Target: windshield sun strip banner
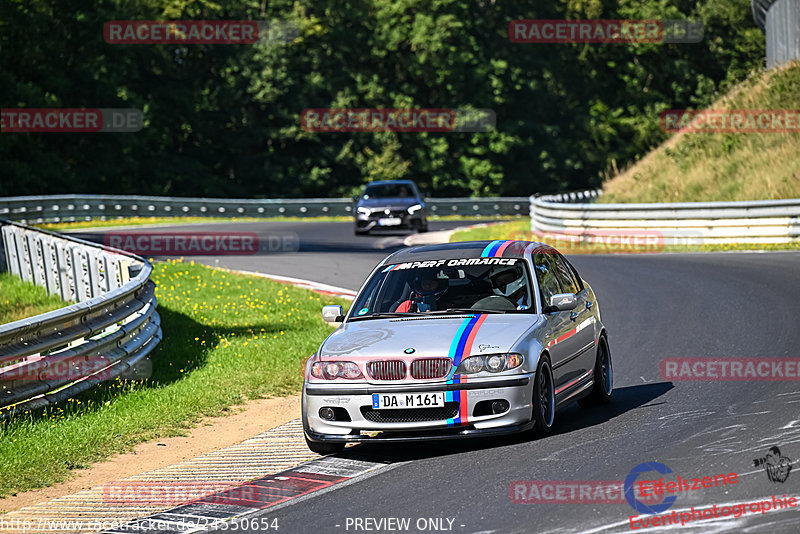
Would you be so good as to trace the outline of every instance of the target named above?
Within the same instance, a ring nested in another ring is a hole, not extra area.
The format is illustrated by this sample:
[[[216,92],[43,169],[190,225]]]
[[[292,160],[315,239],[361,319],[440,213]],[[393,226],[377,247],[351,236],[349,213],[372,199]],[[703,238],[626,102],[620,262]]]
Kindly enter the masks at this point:
[[[507,248],[516,241],[510,240],[496,240],[490,243],[484,250],[481,255],[483,257],[502,257]]]
[[[514,243],[516,242],[514,241],[507,241],[499,247],[495,255],[495,257],[502,257],[507,248]]]
[[[503,241],[498,240],[494,240],[487,245],[483,251],[481,255],[481,257],[490,257],[494,248],[495,251],[497,246]]]
[[[407,262],[387,266],[380,271],[384,273],[401,270],[444,267],[457,267],[479,265],[515,265],[521,258],[505,258],[484,256],[479,258],[460,258]]]

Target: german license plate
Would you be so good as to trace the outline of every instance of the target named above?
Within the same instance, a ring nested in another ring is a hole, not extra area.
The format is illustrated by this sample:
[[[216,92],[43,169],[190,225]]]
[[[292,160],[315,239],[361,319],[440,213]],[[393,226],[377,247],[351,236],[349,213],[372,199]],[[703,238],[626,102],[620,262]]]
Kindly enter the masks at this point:
[[[398,218],[390,217],[392,218],[379,218],[378,221],[378,225],[381,226],[394,226],[402,224],[402,219]]]
[[[444,398],[444,392],[436,392],[432,393],[385,394],[374,393],[372,396],[372,405],[374,409],[401,409],[424,408],[444,407],[445,403]]]

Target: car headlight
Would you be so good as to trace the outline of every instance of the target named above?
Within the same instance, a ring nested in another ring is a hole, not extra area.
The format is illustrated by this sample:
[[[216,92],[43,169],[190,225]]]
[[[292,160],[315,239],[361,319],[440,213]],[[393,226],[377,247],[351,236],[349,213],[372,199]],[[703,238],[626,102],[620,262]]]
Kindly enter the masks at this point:
[[[422,205],[418,204],[415,204],[407,209],[408,213],[413,215],[415,212],[421,209],[422,209]]]
[[[455,374],[473,374],[484,370],[493,373],[497,373],[519,367],[523,363],[523,358],[522,354],[511,353],[507,354],[496,354],[472,356],[462,361],[458,367]]]
[[[501,355],[492,355],[486,359],[486,369],[491,372],[498,372],[504,369],[505,363],[505,357]]]
[[[474,356],[462,361],[457,370],[455,374],[470,374],[480,372],[484,367],[484,358],[481,356]]]
[[[358,207],[357,210],[360,213],[366,215],[370,215],[371,213],[371,209],[364,207]]]
[[[315,362],[311,368],[311,375],[316,378],[332,380],[338,378],[353,379],[364,378],[357,364],[353,362],[343,361],[334,361],[332,362]]]

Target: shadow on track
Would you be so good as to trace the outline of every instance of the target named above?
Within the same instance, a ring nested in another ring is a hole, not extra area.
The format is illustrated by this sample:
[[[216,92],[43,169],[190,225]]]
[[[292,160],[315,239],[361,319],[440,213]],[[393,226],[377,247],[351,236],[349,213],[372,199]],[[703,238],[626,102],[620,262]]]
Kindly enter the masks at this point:
[[[616,388],[610,404],[581,409],[575,402],[557,412],[557,422],[551,437],[532,439],[528,434],[522,434],[489,438],[474,438],[439,441],[396,443],[363,443],[347,449],[337,456],[357,460],[391,463],[409,461],[519,445],[529,442],[546,444],[550,438],[601,424],[632,410],[648,408],[648,404],[664,394],[674,387],[671,381]]]

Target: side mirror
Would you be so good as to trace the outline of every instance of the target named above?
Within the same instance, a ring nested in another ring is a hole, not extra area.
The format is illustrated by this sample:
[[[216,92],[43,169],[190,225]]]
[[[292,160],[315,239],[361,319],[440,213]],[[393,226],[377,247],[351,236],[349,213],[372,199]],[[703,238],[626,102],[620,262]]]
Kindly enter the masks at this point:
[[[354,202],[358,202],[360,199],[361,195],[359,194],[355,195],[352,198]]]
[[[344,315],[342,306],[338,305],[330,305],[322,307],[322,316],[324,321],[329,323],[338,322],[342,322],[344,319]]]
[[[565,293],[561,294],[557,294],[550,297],[550,305],[545,310],[545,314],[554,311],[567,311],[576,308],[578,303],[576,295],[573,293]]]

